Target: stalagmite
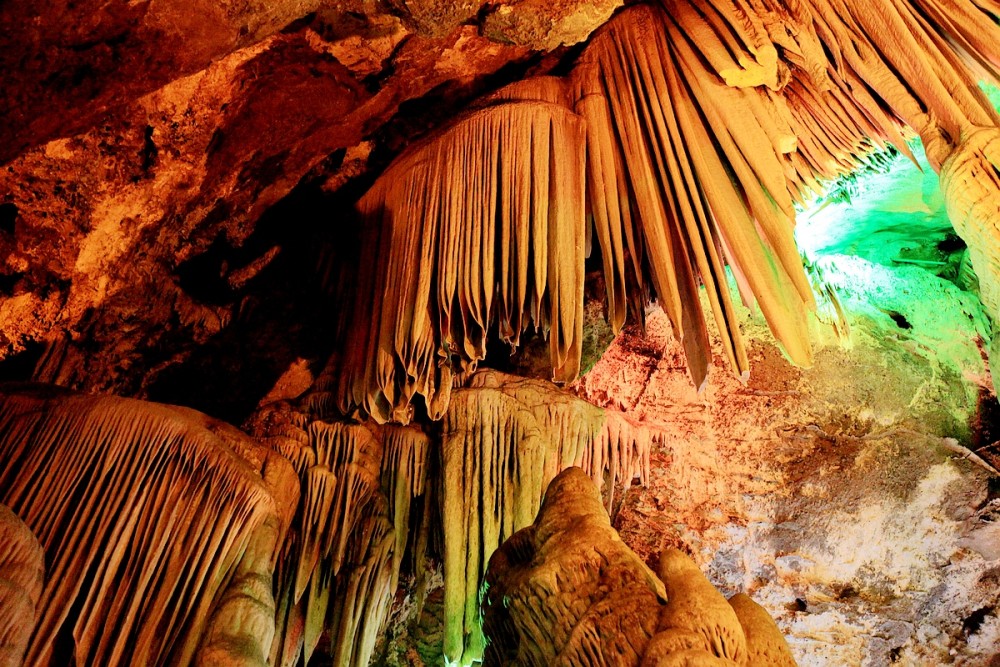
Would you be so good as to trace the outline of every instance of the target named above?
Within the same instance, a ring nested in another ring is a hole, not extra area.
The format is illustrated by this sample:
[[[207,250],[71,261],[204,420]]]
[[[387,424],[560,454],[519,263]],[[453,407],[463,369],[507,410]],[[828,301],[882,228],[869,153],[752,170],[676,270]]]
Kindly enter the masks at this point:
[[[675,652],[703,653],[738,664],[745,664],[747,659],[746,638],[736,614],[726,600],[704,576],[691,558],[677,549],[667,549],[661,555],[657,575],[663,580],[668,599],[659,616],[657,635],[652,640],[645,660],[646,664],[658,664],[654,660]]]
[[[732,596],[728,601],[737,617],[746,637],[747,653],[746,664],[756,667],[792,667],[796,664],[786,640],[769,614],[746,594],[742,593]]]
[[[689,557],[673,548],[661,554],[659,578],[621,542],[601,507],[597,487],[580,468],[569,468],[552,479],[534,523],[513,534],[489,560],[483,592],[483,628],[488,640],[484,665],[616,665],[621,667],[696,666],[737,666],[795,665],[781,635],[767,613],[744,595],[736,596],[731,604],[715,589]]]
[[[637,665],[654,631],[660,605],[659,581],[619,539],[602,507],[599,492],[587,474],[577,468],[570,468],[551,481],[535,522],[512,536],[491,558],[486,573],[483,602],[484,630],[489,640],[484,665]],[[603,659],[604,652],[614,656],[612,663]]]

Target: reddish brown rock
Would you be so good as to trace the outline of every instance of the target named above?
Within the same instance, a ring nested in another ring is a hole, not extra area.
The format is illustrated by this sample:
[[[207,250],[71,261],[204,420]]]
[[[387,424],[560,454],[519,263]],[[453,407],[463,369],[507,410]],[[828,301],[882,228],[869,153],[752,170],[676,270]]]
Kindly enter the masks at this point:
[[[32,532],[6,505],[0,505],[0,666],[13,667],[20,666],[39,612],[37,608],[44,583],[44,554],[41,546]]]

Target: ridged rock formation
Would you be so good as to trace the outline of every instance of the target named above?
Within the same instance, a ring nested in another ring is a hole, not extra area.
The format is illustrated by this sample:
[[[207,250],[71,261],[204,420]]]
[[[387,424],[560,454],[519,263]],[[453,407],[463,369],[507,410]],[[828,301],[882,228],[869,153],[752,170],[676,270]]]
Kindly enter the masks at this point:
[[[795,664],[784,638],[766,612],[743,594],[727,602],[687,555],[672,548],[663,552],[657,577],[620,539],[601,504],[597,488],[582,470],[570,467],[551,481],[535,522],[512,536],[491,558],[486,574],[483,599],[484,629],[488,642],[484,665],[519,665],[706,666],[788,667]]]
[[[202,642],[201,663],[265,664],[274,625],[270,575],[297,502],[297,484],[290,464],[226,425],[191,410],[118,398],[75,395],[58,389],[4,385],[0,391],[0,501],[9,506],[36,535],[46,555],[46,582],[37,606],[38,618],[25,657],[26,665],[98,664],[103,665],[190,664]]]
[[[0,667],[15,667],[21,664],[37,617],[36,613],[44,582],[44,553],[33,533],[6,505],[0,505]]]
[[[275,576],[280,593],[277,638],[271,653],[272,665],[292,665],[301,651],[309,659],[325,631],[332,635],[335,664],[367,666],[388,619],[389,609],[403,570],[423,578],[428,557],[440,558],[444,571],[444,655],[452,662],[478,660],[483,652],[478,593],[488,559],[505,539],[531,522],[548,482],[568,466],[581,466],[603,490],[604,502],[611,507],[616,487],[647,479],[649,447],[658,434],[613,412],[599,409],[542,381],[524,379],[484,370],[470,377],[467,387],[456,389],[438,428],[349,423],[330,417],[330,393],[318,391],[306,396],[298,405],[276,404],[258,413],[253,423],[262,443],[294,461],[303,489],[302,508]]]

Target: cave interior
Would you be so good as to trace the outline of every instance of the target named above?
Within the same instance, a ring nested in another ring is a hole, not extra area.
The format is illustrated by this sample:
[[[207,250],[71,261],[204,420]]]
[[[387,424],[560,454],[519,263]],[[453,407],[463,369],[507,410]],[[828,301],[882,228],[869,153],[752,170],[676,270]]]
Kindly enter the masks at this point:
[[[1000,364],[1000,10],[997,0],[55,0],[0,3],[0,666],[98,665],[299,666],[563,665],[574,666],[1000,665],[1000,409],[992,376]]]

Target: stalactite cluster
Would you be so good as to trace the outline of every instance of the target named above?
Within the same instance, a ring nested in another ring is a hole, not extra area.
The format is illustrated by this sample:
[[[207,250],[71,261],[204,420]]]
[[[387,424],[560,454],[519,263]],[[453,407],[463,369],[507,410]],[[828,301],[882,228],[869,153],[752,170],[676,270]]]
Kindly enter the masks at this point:
[[[29,665],[65,664],[71,655],[78,664],[114,665],[191,663],[203,637],[237,634],[243,619],[218,612],[216,601],[226,595],[228,585],[248,576],[263,577],[262,598],[253,603],[266,606],[271,597],[270,574],[297,500],[297,485],[288,461],[261,448],[234,429],[190,410],[111,397],[89,397],[54,390],[10,387],[0,390],[0,501],[10,507],[36,535],[46,555],[45,584],[37,604],[38,614],[24,660]],[[266,660],[267,633],[248,639],[260,665]],[[273,611],[261,620],[273,630]]]
[[[301,481],[303,498],[299,516],[278,564],[278,634],[271,651],[271,665],[294,665],[301,654],[307,663],[325,630],[329,631],[333,640],[335,664],[367,665],[391,607],[410,534],[411,500],[424,495],[431,441],[417,427],[375,426],[324,421],[284,405],[271,407],[261,418],[261,442],[293,460]],[[414,552],[425,550],[422,544]]]
[[[531,522],[550,480],[568,466],[581,466],[602,490],[609,509],[614,501],[614,488],[648,478],[649,448],[658,434],[618,413],[599,409],[540,380],[528,380],[484,370],[472,376],[467,387],[455,391],[439,428],[349,423],[329,418],[328,392],[308,394],[296,409],[286,404],[274,405],[257,417],[261,442],[295,461],[303,489],[301,512],[278,565],[279,615],[271,664],[292,665],[302,651],[308,662],[324,630],[331,632],[335,664],[367,665],[382,631],[404,566],[421,576],[434,545],[439,543],[444,571],[444,653],[452,661],[479,659],[484,649],[479,610],[479,588],[488,558],[505,539]]]
[[[384,174],[357,207],[371,235],[361,263],[365,280],[356,295],[346,356],[337,361],[337,406],[345,413],[357,408],[379,420],[409,421],[414,396],[422,395],[433,419],[443,415],[453,380],[482,360],[491,326],[514,347],[529,323],[549,334],[554,380],[572,380],[578,372],[581,268],[591,235],[597,236],[602,258],[609,321],[615,331],[655,295],[684,345],[692,381],[700,388],[707,379],[711,346],[698,292],[704,287],[725,353],[737,375],[746,378],[750,366],[735,316],[725,267],[731,269],[744,302],[757,304],[790,358],[803,366],[812,363],[805,316],[816,304],[793,238],[795,206],[822,189],[821,182],[862,166],[871,152],[890,143],[910,155],[903,133],[906,126],[918,132],[936,169],[976,127],[996,127],[1000,120],[976,84],[980,76],[995,76],[1000,49],[981,35],[1000,36],[999,12],[988,4],[899,0],[876,5],[862,0],[711,0],[664,0],[626,9],[595,34],[567,77],[544,77],[519,82],[480,101],[468,117],[410,149]]]
[[[34,598],[26,574],[40,575],[42,554],[14,545],[26,601],[37,602],[38,618],[27,646],[26,664],[59,664],[71,654],[85,664],[199,664],[293,665],[309,661],[324,634],[335,664],[367,666],[386,626],[403,570],[423,575],[432,550],[445,566],[446,653],[455,659],[482,655],[477,595],[486,561],[502,541],[531,521],[548,482],[566,466],[581,465],[604,489],[609,506],[615,486],[648,477],[650,430],[559,391],[546,382],[482,372],[455,395],[439,429],[352,423],[318,418],[305,407],[277,404],[257,415],[257,440],[188,409],[109,397],[91,397],[35,386],[6,386],[0,394],[0,496],[36,535],[49,560],[44,588]],[[8,639],[13,651],[22,649],[26,636]]]

